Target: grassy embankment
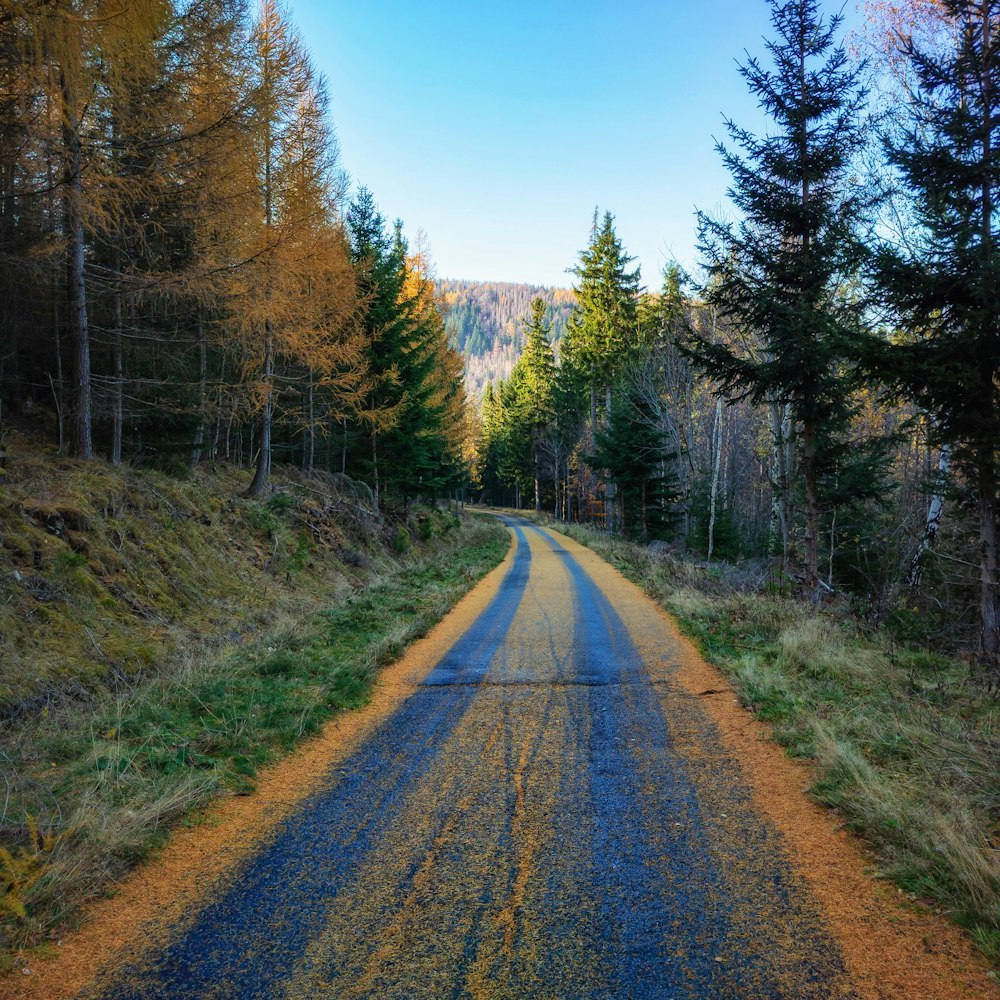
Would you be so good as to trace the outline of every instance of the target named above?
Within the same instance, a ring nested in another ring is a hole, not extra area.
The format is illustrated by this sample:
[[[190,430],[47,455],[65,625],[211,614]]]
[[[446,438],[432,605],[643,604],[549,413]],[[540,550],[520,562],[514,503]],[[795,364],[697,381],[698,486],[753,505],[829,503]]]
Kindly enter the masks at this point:
[[[766,589],[760,575],[726,565],[707,566],[577,526],[552,525],[595,550],[669,610],[710,661],[724,671],[744,704],[772,726],[775,739],[793,756],[809,760],[814,770],[813,797],[836,810],[874,849],[881,872],[911,897],[943,910],[968,929],[981,951],[1000,964],[1000,703],[971,679],[969,664],[925,649],[901,647],[887,635],[865,635],[850,615],[834,608],[819,609]]]
[[[193,817],[214,795],[251,791],[257,769],[280,756],[338,712],[366,702],[377,670],[430,628],[507,551],[507,535],[497,523],[417,508],[407,518],[373,519],[364,495],[342,481],[278,471],[281,488],[263,501],[238,497],[246,474],[225,468],[195,473],[190,479],[45,458],[16,443],[7,476],[0,483],[0,785],[0,954],[37,947],[75,921],[85,900],[108,891],[123,874],[162,844],[171,825]]]

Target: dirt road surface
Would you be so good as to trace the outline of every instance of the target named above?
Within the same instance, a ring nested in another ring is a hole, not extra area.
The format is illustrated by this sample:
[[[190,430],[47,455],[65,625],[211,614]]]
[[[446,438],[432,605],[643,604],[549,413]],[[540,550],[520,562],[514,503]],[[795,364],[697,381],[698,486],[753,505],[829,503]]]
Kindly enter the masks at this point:
[[[53,983],[63,960],[75,992],[91,1000],[177,998],[767,998],[905,997],[909,999],[996,996],[983,967],[945,922],[900,905],[893,891],[864,872],[864,860],[831,818],[805,799],[803,772],[767,742],[720,678],[694,654],[663,613],[593,554],[554,532],[506,517],[515,547],[468,622],[453,620],[447,650],[429,649],[383,709],[304,786],[289,778],[289,803],[256,820],[257,841],[216,872],[209,861],[183,904],[143,912],[143,899],[163,892],[164,875],[139,873],[87,931],[91,939],[39,974]],[[279,766],[260,794],[284,787]],[[162,864],[184,865],[175,845]],[[101,922],[118,929],[102,940]],[[143,877],[160,889],[144,892]]]

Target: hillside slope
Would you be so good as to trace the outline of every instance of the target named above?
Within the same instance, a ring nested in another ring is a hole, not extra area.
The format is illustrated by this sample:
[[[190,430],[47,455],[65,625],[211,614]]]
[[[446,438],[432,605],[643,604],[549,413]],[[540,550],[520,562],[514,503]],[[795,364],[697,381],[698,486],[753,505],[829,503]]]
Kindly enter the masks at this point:
[[[366,487],[345,478],[275,467],[267,498],[243,498],[248,472],[230,466],[203,466],[181,479],[161,472],[60,458],[14,433],[0,489],[0,785],[0,973],[10,966],[15,951],[27,957],[75,921],[82,903],[99,895],[165,840],[167,830],[217,794],[250,791],[259,768],[285,753],[339,712],[366,702],[378,671],[445,614],[504,555],[508,534],[491,519],[465,517],[416,504],[375,517]]]
[[[576,301],[573,290],[517,283],[438,280],[437,285],[438,292],[447,309],[446,328],[450,344],[462,354],[466,361],[466,385],[472,395],[479,395],[488,382],[507,377],[520,354],[523,343],[524,322],[530,311],[530,303],[536,296],[541,297],[548,307],[547,319],[552,326],[551,339],[557,346],[563,336]]]

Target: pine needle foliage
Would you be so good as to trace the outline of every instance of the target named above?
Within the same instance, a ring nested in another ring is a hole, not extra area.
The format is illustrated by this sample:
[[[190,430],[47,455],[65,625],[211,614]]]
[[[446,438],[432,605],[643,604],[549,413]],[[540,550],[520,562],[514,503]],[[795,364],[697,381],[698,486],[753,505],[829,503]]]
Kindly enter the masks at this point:
[[[693,357],[729,398],[788,404],[801,433],[799,470],[805,505],[805,585],[814,594],[818,584],[818,534],[823,501],[820,495],[821,454],[842,439],[851,417],[851,384],[845,360],[861,323],[860,304],[845,294],[844,283],[857,271],[865,252],[858,232],[868,201],[851,183],[851,158],[862,137],[865,92],[843,46],[836,41],[842,18],[822,18],[817,0],[770,0],[774,39],[767,42],[770,68],[751,56],[739,71],[772,123],[772,130],[760,137],[728,120],[727,129],[734,149],[720,142],[717,148],[733,179],[730,197],[741,218],[735,222],[698,214],[700,247],[709,271],[703,295],[742,336],[736,344],[692,334]]]
[[[974,494],[979,523],[980,651],[991,675],[1000,684],[1000,610],[997,529],[1000,482],[1000,251],[997,229],[997,206],[1000,201],[1000,3],[945,0],[940,4],[953,29],[951,43],[931,51],[919,50],[911,39],[906,52],[916,78],[901,137],[888,143],[888,158],[896,169],[913,214],[913,231],[904,245],[882,242],[874,261],[875,279],[905,332],[891,342],[871,345],[867,353],[871,369],[882,381],[931,415],[935,437],[951,446],[954,464],[965,473]]]

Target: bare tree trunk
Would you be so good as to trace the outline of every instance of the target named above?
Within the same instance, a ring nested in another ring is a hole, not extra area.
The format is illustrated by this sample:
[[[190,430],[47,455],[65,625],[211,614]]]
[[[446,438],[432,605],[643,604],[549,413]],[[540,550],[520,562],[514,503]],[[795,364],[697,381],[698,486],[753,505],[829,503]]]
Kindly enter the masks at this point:
[[[267,333],[265,348],[264,377],[265,395],[260,418],[260,444],[254,478],[246,492],[251,497],[260,495],[265,485],[270,470],[271,458],[271,442],[273,391],[272,383],[273,367],[273,348],[270,332]]]
[[[771,424],[772,452],[771,484],[772,490],[772,503],[771,524],[772,542],[780,544],[782,565],[786,565],[790,557],[791,539],[790,471],[794,455],[794,444],[792,440],[792,421],[789,407],[772,401],[769,405]]]
[[[371,436],[372,461],[373,465],[373,479],[374,487],[373,491],[374,501],[374,511],[377,516],[380,512],[380,486],[377,447],[377,438],[374,431]]]
[[[343,432],[341,454],[341,474],[346,476],[346,467],[348,448],[348,422],[346,417],[343,417],[342,422]]]
[[[713,468],[710,492],[710,498],[707,551],[707,559],[711,561],[714,551],[714,537],[717,508],[717,501],[720,472],[722,445],[722,434],[723,402],[720,396],[717,400],[713,433]]]
[[[314,386],[312,373],[310,370],[308,381],[308,396],[307,400],[308,426],[307,446],[304,457],[304,464],[307,471],[312,472],[315,461],[315,445],[316,441],[315,424],[315,415]]]
[[[54,296],[53,301],[54,325],[54,337],[56,372],[55,390],[57,417],[58,453],[63,455],[66,445],[65,410],[64,406],[65,392],[60,323],[57,304],[58,298]]]
[[[541,462],[537,441],[534,446],[534,509],[536,513],[541,513],[540,475],[540,462]]]
[[[647,481],[644,479],[641,486],[641,502],[640,506],[641,514],[641,527],[643,540],[648,540],[649,535],[648,526],[647,499]]]
[[[916,550],[910,562],[906,585],[909,592],[916,592],[920,586],[926,557],[933,549],[942,518],[944,502],[944,489],[950,470],[951,450],[949,445],[943,444],[940,450],[934,489],[929,505],[923,534]]]
[[[207,346],[202,308],[197,309],[197,327],[199,358],[198,424],[196,429],[191,460],[193,466],[200,463],[205,439],[207,415]]]
[[[606,528],[609,533],[615,530],[614,513],[616,506],[615,500],[618,492],[617,484],[609,481],[606,485],[606,502],[605,506],[606,516]],[[611,384],[605,384],[605,430],[610,434],[611,426]],[[624,530],[624,496],[621,500],[622,520],[622,530]]]
[[[115,328],[112,346],[113,389],[112,396],[112,440],[110,452],[110,461],[113,466],[120,466],[122,458],[123,426],[124,416],[123,385],[124,366],[123,359],[123,339],[122,330],[123,314],[120,289],[116,292],[115,315]]]
[[[56,268],[52,268],[50,279],[50,289],[56,377],[53,387],[57,420],[57,438],[58,454],[64,454],[66,446],[65,405],[65,387],[63,366],[60,303],[61,297],[60,278]],[[49,225],[52,229],[50,234],[54,239],[58,234],[58,216],[56,196],[57,186],[53,160],[50,156],[47,160],[46,173],[49,190],[48,203]],[[51,95],[45,99],[47,107],[51,110]]]
[[[83,215],[83,192],[81,146],[75,96],[64,71],[60,79],[63,103],[63,120],[62,133],[64,164],[64,208],[66,220],[68,325],[73,348],[73,374],[74,388],[70,435],[70,450],[73,457],[89,459],[93,451],[92,426],[92,393],[89,332],[84,270],[85,254]]]

